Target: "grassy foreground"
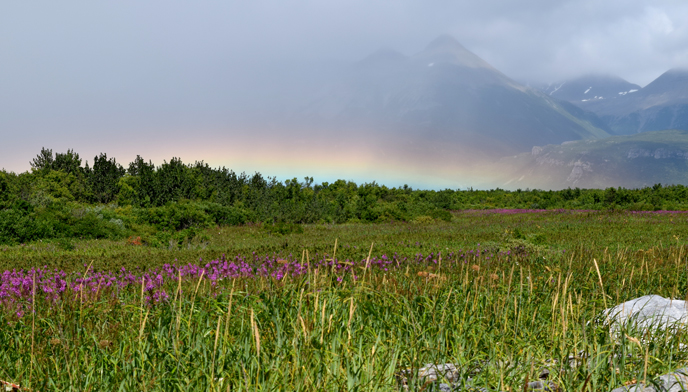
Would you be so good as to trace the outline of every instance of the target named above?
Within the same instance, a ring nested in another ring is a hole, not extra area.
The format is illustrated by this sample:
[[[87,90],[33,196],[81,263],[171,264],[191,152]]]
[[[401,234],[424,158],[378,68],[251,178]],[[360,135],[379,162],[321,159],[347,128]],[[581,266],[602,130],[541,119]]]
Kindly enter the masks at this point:
[[[421,224],[306,225],[304,232],[276,236],[255,225],[211,230],[208,243],[188,243],[181,249],[163,250],[117,242],[95,241],[76,242],[70,251],[48,242],[0,249],[0,267],[4,270],[0,298],[4,311],[0,313],[0,379],[37,391],[62,390],[232,390],[316,390],[399,391],[399,372],[432,363],[455,363],[461,370],[461,377],[491,390],[519,390],[545,366],[552,368],[551,379],[566,391],[607,391],[626,382],[647,379],[685,365],[688,355],[678,344],[688,344],[685,330],[645,337],[632,330],[614,334],[596,319],[602,309],[648,293],[683,299],[688,294],[687,215],[567,212],[501,214],[456,213],[452,221]],[[432,389],[412,376],[407,381],[410,390]],[[577,367],[562,366],[572,358]]]

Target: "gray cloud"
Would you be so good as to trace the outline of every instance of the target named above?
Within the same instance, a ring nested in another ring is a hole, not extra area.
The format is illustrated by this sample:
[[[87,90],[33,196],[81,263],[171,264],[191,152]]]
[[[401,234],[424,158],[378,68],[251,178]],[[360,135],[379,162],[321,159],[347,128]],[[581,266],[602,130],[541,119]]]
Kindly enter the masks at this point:
[[[688,4],[675,1],[582,1],[546,2],[549,6],[541,7],[535,2],[531,8],[512,13],[498,12],[454,29],[455,35],[470,36],[468,45],[510,76],[524,79],[553,81],[592,72],[612,73],[644,86],[669,68],[688,65],[688,34],[685,17],[688,13]]]
[[[507,75],[519,80],[554,81],[590,72],[612,73],[644,86],[671,67],[688,66],[688,3],[676,0],[565,0],[487,1],[297,0],[285,2],[260,0],[246,2],[153,0],[144,2],[130,0],[114,2],[4,2],[0,7],[0,132],[4,136],[12,135],[13,145],[0,145],[0,167],[21,169],[36,150],[50,142],[72,146],[77,142],[107,140],[115,133],[133,136],[147,130],[150,141],[159,136],[173,137],[193,129],[213,129],[249,124],[269,112],[287,111],[299,98],[298,91],[307,91],[351,63],[382,47],[394,48],[408,55],[419,51],[436,36],[447,32]],[[14,164],[20,153],[22,164]]]

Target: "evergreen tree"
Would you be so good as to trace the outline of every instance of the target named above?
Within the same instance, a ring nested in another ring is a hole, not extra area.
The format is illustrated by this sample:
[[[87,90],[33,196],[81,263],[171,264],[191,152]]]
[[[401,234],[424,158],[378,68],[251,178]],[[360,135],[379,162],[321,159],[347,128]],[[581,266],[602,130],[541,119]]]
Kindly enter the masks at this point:
[[[119,189],[119,180],[126,172],[124,168],[116,162],[115,158],[108,159],[105,153],[102,153],[94,158],[93,167],[89,169],[87,165],[86,170],[88,184],[96,202],[101,203],[108,203],[116,199]]]
[[[51,149],[42,148],[40,153],[30,162],[31,168],[37,171],[44,170],[51,170],[53,167],[54,158],[53,157],[53,153]]]

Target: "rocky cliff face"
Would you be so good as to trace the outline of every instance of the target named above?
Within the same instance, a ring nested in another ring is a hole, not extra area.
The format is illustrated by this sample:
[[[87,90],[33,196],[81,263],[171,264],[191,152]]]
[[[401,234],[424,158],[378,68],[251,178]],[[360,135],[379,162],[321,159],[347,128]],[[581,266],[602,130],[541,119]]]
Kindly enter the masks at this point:
[[[627,158],[630,159],[652,157],[655,159],[688,159],[688,152],[681,150],[669,148],[658,148],[654,150],[645,149],[639,148],[632,148],[628,150]]]
[[[569,187],[596,188],[616,187],[620,186],[630,188],[650,186],[656,183],[671,184],[688,184],[688,131],[673,130],[649,132],[628,136],[616,136],[601,140],[592,140],[569,142],[560,145],[534,146],[529,153],[502,159],[496,166],[495,172],[503,172],[501,185],[508,189],[523,188],[531,188],[560,189]]]

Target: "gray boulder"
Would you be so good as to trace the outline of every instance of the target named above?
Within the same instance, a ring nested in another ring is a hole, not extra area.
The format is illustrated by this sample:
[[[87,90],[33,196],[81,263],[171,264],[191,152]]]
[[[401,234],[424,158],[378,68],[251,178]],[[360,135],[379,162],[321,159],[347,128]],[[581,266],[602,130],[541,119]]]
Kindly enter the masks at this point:
[[[439,387],[441,391],[448,391],[452,389],[454,384],[458,381],[459,371],[455,365],[450,363],[446,363],[444,364],[428,364],[418,370],[417,377],[427,383],[433,383],[437,381],[447,381],[448,383],[441,383]],[[404,390],[408,390],[407,383],[407,377],[411,377],[411,368],[403,370],[397,375],[398,379]]]
[[[688,368],[683,368],[674,372],[663,375],[647,385],[641,383],[633,385],[620,387],[613,390],[612,392],[671,392],[688,391]]]
[[[651,328],[664,329],[676,327],[677,323],[684,324],[688,321],[688,310],[686,307],[686,302],[682,300],[669,299],[656,295],[648,295],[627,301],[614,307],[605,310],[602,314],[606,322],[634,326],[640,329],[646,329]]]
[[[424,383],[423,390],[429,392],[458,392],[462,391],[481,392],[490,392],[487,388],[473,385],[473,380],[469,376],[463,383],[459,376],[459,370],[455,364],[449,363],[443,364],[427,364],[423,367],[417,370],[417,377]],[[546,380],[550,373],[548,369],[542,369],[539,376],[540,380],[533,381],[529,382],[525,390],[536,392],[552,392],[560,390],[555,383]],[[405,369],[397,374],[397,379],[401,386],[403,391],[409,391],[408,378],[412,376],[412,369]],[[475,373],[481,370],[476,368]]]

